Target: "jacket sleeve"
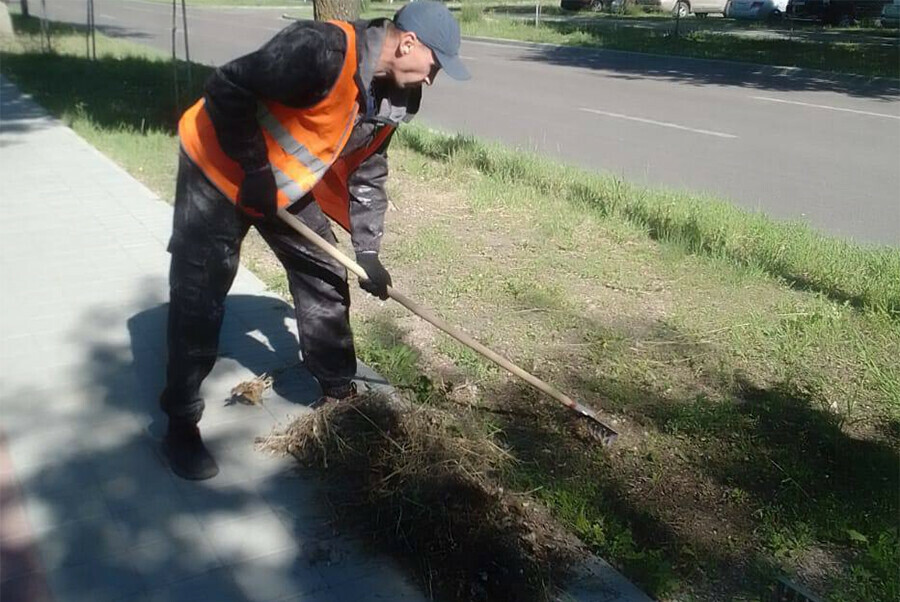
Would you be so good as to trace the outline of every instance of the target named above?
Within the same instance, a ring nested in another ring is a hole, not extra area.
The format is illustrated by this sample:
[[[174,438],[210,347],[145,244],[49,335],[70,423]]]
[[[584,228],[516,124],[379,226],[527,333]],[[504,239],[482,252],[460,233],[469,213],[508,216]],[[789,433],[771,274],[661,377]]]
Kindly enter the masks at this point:
[[[349,200],[349,212],[352,243],[355,253],[379,252],[383,235],[385,214],[387,207],[387,196],[385,186],[388,175],[388,164],[387,149],[393,136],[392,132],[378,150],[361,163],[358,167],[348,178]]]
[[[312,106],[325,97],[337,79],[346,53],[346,37],[339,27],[327,23],[313,22],[297,22],[284,29],[257,51],[234,60],[217,69],[207,81],[204,95],[207,109],[223,151],[247,171],[261,168],[268,164],[265,142],[256,117],[258,100],[270,100],[294,107]]]

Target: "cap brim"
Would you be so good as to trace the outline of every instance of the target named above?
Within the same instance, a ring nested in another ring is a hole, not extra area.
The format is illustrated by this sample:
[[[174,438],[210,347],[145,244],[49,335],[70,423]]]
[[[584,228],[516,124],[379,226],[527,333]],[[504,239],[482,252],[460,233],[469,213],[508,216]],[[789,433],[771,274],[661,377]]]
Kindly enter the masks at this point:
[[[471,76],[469,72],[458,56],[450,56],[436,50],[433,51],[442,69],[447,75],[456,80],[462,81],[469,80]]]

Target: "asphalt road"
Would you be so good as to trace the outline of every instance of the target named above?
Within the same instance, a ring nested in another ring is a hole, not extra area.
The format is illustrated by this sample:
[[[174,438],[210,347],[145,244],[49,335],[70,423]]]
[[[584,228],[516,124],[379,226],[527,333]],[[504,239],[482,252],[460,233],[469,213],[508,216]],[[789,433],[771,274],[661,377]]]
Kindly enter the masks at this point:
[[[504,44],[466,39],[461,50],[474,78],[462,84],[441,76],[423,101],[422,122],[442,129],[470,133],[615,174],[631,181],[679,190],[708,193],[779,218],[803,220],[824,231],[859,241],[900,245],[900,87],[851,77],[827,81],[800,74],[731,63],[527,44]],[[281,18],[284,9],[188,9],[191,59],[215,65],[252,51],[290,22]],[[96,23],[105,33],[171,50],[171,5],[128,0],[95,0]],[[47,0],[48,16],[54,20],[85,23],[85,0]],[[178,54],[183,58],[182,33],[178,32]]]

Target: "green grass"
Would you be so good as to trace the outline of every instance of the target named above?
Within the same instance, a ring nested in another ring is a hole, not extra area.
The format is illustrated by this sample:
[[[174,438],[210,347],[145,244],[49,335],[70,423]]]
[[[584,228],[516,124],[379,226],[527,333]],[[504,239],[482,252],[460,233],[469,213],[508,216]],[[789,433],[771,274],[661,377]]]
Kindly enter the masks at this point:
[[[900,372],[892,360],[900,350],[896,314],[837,301],[805,286],[791,290],[782,277],[756,265],[744,265],[725,254],[698,251],[679,237],[652,242],[628,211],[593,210],[593,204],[576,204],[558,189],[532,184],[535,167],[498,174],[492,162],[435,152],[430,166],[418,162],[422,148],[414,143],[394,158],[418,178],[444,178],[460,187],[471,211],[466,249],[492,246],[490,259],[471,252],[467,261],[442,262],[427,250],[402,274],[428,302],[487,341],[497,340],[520,364],[583,399],[600,399],[604,409],[633,419],[648,434],[611,458],[573,436],[568,418],[555,415],[496,422],[519,461],[506,475],[510,487],[532,491],[584,540],[662,600],[694,589],[699,575],[720,575],[740,561],[743,596],[765,590],[777,574],[809,561],[808,555],[837,550],[855,557],[834,580],[832,600],[890,600],[898,585],[892,565],[898,561],[894,518],[898,508],[896,435],[890,435],[900,420]],[[753,527],[728,541],[707,542],[699,526],[689,535],[673,533],[668,514],[680,505],[689,516],[705,505],[741,510]],[[482,404],[498,397],[527,413],[542,405],[534,395],[496,379],[480,380]],[[438,339],[434,351],[471,377],[470,359]],[[444,270],[440,278],[423,277],[419,271],[438,263]],[[662,302],[666,307],[664,318],[648,319],[644,314]],[[441,369],[421,360],[419,368],[444,380]],[[393,268],[405,265],[387,244],[388,262]],[[606,287],[626,298],[610,308]],[[569,228],[567,215],[577,212],[580,228]],[[693,496],[715,490],[714,500],[703,502]],[[496,251],[503,230],[506,235],[505,253]],[[394,340],[408,346],[395,323]],[[648,503],[655,490],[672,492]]]
[[[803,41],[746,39],[715,31],[689,31],[675,38],[670,28],[658,29],[610,28],[591,23],[563,23],[545,22],[537,28],[533,23],[519,22],[501,18],[463,21],[462,28],[465,35],[490,37],[574,46],[590,47],[707,59],[720,59],[752,63],[808,68],[821,70],[891,78],[900,78],[900,47],[847,42],[841,43],[824,43]]]
[[[369,365],[385,371],[381,374],[392,374],[391,382],[399,388],[415,388],[420,381],[421,372],[419,368],[419,352],[403,342],[401,335],[389,320],[374,319],[363,323],[355,323],[354,328],[356,338],[361,342],[358,347],[357,354],[360,360]]]
[[[507,185],[524,185],[545,199],[565,199],[572,210],[564,213],[554,212],[545,228],[566,228],[558,220],[574,219],[578,211],[588,211],[600,217],[616,216],[641,229],[654,239],[668,242],[688,252],[726,258],[735,263],[764,271],[796,287],[822,293],[833,300],[900,318],[900,251],[890,247],[866,247],[819,234],[805,225],[779,222],[760,214],[749,213],[724,202],[685,194],[635,187],[613,177],[597,175],[494,145],[485,144],[468,137],[450,136],[408,127],[399,133],[399,144],[435,159],[473,168],[490,177],[492,184],[487,193],[480,191],[479,198],[496,199],[494,192]]]
[[[420,230],[416,236],[400,241],[400,245],[397,250],[398,254],[408,261],[420,260],[426,257],[443,256],[449,259],[459,254],[459,250],[451,232],[436,223]]]
[[[174,175],[177,164],[177,141],[173,138],[178,115],[199,96],[199,86],[210,71],[206,67],[191,65],[193,90],[187,90],[187,65],[179,63],[180,98],[176,99],[173,90],[175,70],[170,59],[163,53],[154,49],[98,35],[98,57],[96,61],[87,60],[83,33],[76,27],[54,24],[50,27],[52,52],[42,53],[37,36],[40,29],[37,19],[26,20],[19,16],[13,16],[19,35],[18,45],[4,41],[2,72],[14,82],[26,89],[38,102],[163,197],[171,199],[174,193]]]
[[[482,407],[485,428],[504,441],[517,461],[498,478],[512,490],[529,491],[585,542],[660,599],[713,599],[721,581],[735,599],[759,599],[776,573],[797,573],[821,555],[831,558],[828,601],[895,600],[897,595],[900,417],[900,333],[900,250],[860,246],[831,239],[800,225],[781,223],[711,199],[648,189],[465,138],[441,135],[415,127],[402,130],[392,151],[392,194],[400,210],[390,212],[384,259],[402,288],[410,287],[424,303],[568,393],[618,415],[624,442],[613,450],[598,450],[567,411],[527,390],[448,338],[409,338],[410,325],[397,310],[359,304],[354,320],[359,355],[417,401],[447,408]],[[52,55],[36,51],[35,23],[16,19],[20,41],[4,45],[0,70],[78,132],[170,200],[176,156],[175,120],[196,91],[176,100],[172,92],[173,66],[165,57],[142,48],[99,37],[100,60],[85,60],[83,36],[75,29],[54,27]],[[287,293],[278,265],[247,245],[244,256],[272,288]],[[476,393],[453,392],[454,378],[478,383]],[[202,81],[205,70],[195,67],[194,82]],[[448,362],[461,377],[441,371]],[[185,66],[178,71],[185,89]]]
[[[702,542],[675,538],[659,515],[623,494],[635,486],[627,477],[667,487],[673,473],[695,472],[718,483],[729,505],[753,509],[758,552],[744,560],[746,586],[756,591],[816,549],[843,549],[857,559],[835,583],[832,600],[890,600],[897,588],[896,563],[897,460],[896,445],[845,434],[866,425],[891,437],[900,419],[900,373],[892,359],[900,350],[897,322],[897,249],[845,246],[800,226],[784,226],[760,216],[721,220],[731,207],[703,208],[709,200],[695,199],[678,209],[687,197],[634,189],[621,182],[548,166],[545,161],[466,140],[406,129],[399,139],[415,159],[413,173],[463,184],[473,222],[481,224],[481,244],[496,247],[495,237],[505,230],[516,232],[508,255],[492,253],[492,261],[478,261],[478,254],[440,279],[414,280],[421,295],[483,336],[515,340],[514,355],[526,367],[571,366],[581,374],[570,386],[581,398],[601,397],[605,409],[632,417],[651,433],[635,454],[613,470],[605,456],[581,457],[582,447],[568,440],[567,427],[536,426],[519,435],[517,423],[504,426],[521,462],[507,477],[520,489],[535,490],[562,521],[656,595],[664,597],[687,588],[697,570],[716,575],[734,560]],[[583,302],[582,277],[606,283],[641,307],[658,295],[672,297],[666,317],[649,332],[637,335],[617,323],[643,323],[641,314],[628,321],[629,305],[618,307],[611,323],[591,321],[592,303]],[[845,259],[872,278],[884,277],[879,287],[886,296],[852,293],[821,285]],[[783,260],[773,261],[768,253],[753,260],[754,250],[776,240]],[[576,349],[578,358],[553,356],[545,347],[561,339],[561,349]],[[465,248],[479,248],[470,230]],[[432,165],[419,164],[421,154],[434,158]],[[721,221],[708,231],[705,217]],[[662,245],[645,244],[648,234]],[[792,240],[805,252],[790,250]],[[802,282],[790,274],[804,272]]]
[[[491,376],[497,374],[498,367],[468,347],[447,336],[442,335],[436,345],[436,350],[464,372],[468,378],[472,378],[477,383],[481,383]],[[489,344],[490,340],[485,342]]]

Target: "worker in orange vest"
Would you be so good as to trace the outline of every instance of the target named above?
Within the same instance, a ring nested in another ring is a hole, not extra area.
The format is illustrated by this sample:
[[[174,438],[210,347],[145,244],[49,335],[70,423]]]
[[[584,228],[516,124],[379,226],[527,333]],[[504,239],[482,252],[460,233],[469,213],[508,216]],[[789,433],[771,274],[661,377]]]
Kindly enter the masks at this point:
[[[357,261],[370,277],[359,284],[368,292],[385,300],[391,277],[378,258],[387,201],[384,186],[388,173],[386,150],[396,126],[417,114],[423,85],[431,85],[440,69],[457,80],[470,77],[459,57],[460,35],[458,25],[443,3],[421,0],[404,6],[393,18],[352,23],[299,21],[284,29],[260,49],[218,68],[207,82],[204,97],[183,115],[178,125],[181,147],[170,252],[171,256],[167,380],[160,402],[169,419],[163,447],[173,472],[186,479],[208,479],[218,473],[218,466],[202,441],[198,426],[204,407],[199,387],[216,362],[225,298],[237,271],[241,243],[250,226],[255,226],[286,269],[296,312],[303,361],[322,387],[324,401],[344,399],[353,394],[356,358],[349,318],[350,297],[346,269],[274,218],[278,208],[285,208],[324,238],[335,241],[328,217],[350,232]]]

